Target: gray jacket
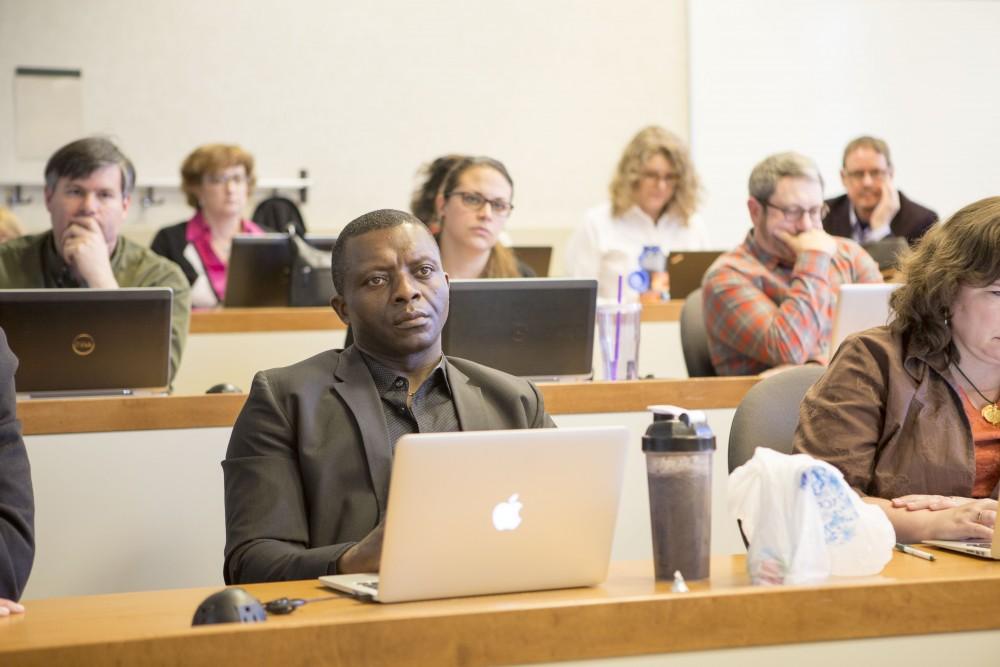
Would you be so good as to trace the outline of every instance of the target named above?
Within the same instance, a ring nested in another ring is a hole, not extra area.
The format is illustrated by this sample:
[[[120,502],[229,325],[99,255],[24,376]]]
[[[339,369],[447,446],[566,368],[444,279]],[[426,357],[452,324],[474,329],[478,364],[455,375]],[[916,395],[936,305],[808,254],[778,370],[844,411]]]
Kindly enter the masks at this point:
[[[334,573],[339,556],[381,523],[386,506],[392,458],[388,432],[375,385],[359,351],[352,346],[343,351],[329,350],[291,366],[260,372],[255,377],[246,402],[234,426],[223,468],[225,483],[226,531],[224,574],[226,584],[313,578]],[[448,357],[447,371],[461,430],[484,430],[553,427],[537,388],[529,382],[467,360]]]

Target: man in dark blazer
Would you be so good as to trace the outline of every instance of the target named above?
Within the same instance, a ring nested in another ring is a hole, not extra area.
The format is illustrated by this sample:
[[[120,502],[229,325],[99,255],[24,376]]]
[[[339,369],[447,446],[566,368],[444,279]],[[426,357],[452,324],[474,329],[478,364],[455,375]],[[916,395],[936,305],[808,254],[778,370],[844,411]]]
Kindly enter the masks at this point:
[[[25,611],[16,601],[20,598],[32,567],[34,554],[34,505],[29,463],[15,410],[16,404],[14,377],[18,363],[8,344],[4,332],[0,328],[0,617]]]
[[[845,148],[840,176],[847,193],[826,201],[829,210],[823,221],[824,228],[830,234],[854,239],[864,246],[893,237],[905,238],[910,245],[914,245],[938,219],[937,213],[910,200],[897,190],[894,183],[894,173],[889,148],[883,140],[864,135],[852,141]]]
[[[380,210],[359,217],[342,230],[333,251],[334,310],[354,331],[355,342],[345,350],[330,350],[291,366],[258,373],[233,430],[224,466],[227,537],[224,568],[225,582],[238,583],[313,578],[327,574],[377,571],[394,445],[403,434],[415,432],[553,427],[537,388],[529,382],[466,360],[442,356],[441,331],[448,314],[449,288],[435,240],[419,220],[402,211]]]

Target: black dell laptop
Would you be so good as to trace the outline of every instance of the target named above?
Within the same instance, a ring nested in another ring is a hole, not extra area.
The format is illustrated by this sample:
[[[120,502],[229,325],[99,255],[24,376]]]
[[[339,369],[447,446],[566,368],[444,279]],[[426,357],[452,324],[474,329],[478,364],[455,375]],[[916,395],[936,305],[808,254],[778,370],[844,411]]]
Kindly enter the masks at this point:
[[[285,307],[289,305],[289,298],[292,252],[288,237],[284,234],[265,234],[261,235],[238,235],[233,238],[227,270],[227,281],[224,307]]]
[[[449,316],[443,330],[442,343],[445,354],[465,358],[518,376],[551,381],[588,379],[592,376],[597,288],[596,279],[517,279],[453,280],[451,284]]]
[[[0,289],[0,324],[19,363],[15,377],[16,391],[39,396],[119,394],[167,391],[170,373],[171,316],[173,293],[170,288],[123,288],[116,289]]]

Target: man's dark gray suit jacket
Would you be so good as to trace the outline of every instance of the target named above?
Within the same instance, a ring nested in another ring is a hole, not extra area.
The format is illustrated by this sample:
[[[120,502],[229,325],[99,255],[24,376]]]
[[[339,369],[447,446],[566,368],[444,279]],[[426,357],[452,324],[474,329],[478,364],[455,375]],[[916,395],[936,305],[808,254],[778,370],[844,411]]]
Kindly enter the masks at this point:
[[[256,374],[248,398],[234,426],[223,468],[225,484],[226,533],[224,576],[226,584],[313,578],[336,572],[336,560],[382,521],[386,506],[393,454],[380,400],[368,368],[357,348],[327,351],[293,365]],[[529,382],[467,360],[448,357],[447,374],[462,431],[553,427],[537,388]]]

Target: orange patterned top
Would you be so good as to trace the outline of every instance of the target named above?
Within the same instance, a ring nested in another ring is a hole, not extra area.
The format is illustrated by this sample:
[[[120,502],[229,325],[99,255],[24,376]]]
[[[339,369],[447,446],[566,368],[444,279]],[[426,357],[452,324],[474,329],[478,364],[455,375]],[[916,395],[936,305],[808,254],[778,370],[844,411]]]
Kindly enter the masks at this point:
[[[970,400],[965,392],[961,390],[963,407],[971,425],[975,452],[976,472],[972,495],[976,498],[989,497],[1000,478],[1000,425],[994,425],[985,420],[980,411]]]

